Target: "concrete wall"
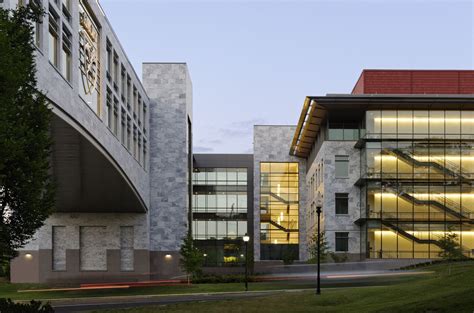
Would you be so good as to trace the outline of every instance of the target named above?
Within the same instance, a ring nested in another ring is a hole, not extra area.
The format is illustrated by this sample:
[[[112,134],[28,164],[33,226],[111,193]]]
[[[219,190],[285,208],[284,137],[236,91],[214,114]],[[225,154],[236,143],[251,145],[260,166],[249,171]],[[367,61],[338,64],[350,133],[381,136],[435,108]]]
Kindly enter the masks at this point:
[[[319,198],[322,200],[322,228],[325,232],[331,251],[335,251],[335,232],[349,232],[349,249],[348,254],[351,259],[359,259],[361,250],[360,229],[354,222],[360,217],[360,188],[354,185],[360,176],[360,150],[354,148],[355,141],[325,141],[322,145],[312,164],[310,165],[306,178],[309,187],[311,184],[311,178],[318,179],[316,174],[318,166],[323,167],[323,181],[319,186],[313,184],[313,190],[310,190],[311,198],[306,207],[308,226],[308,238],[312,233],[317,232],[315,208]],[[335,155],[345,155],[349,156],[349,178],[335,178]],[[347,215],[336,215],[335,210],[335,193],[349,193],[349,206]]]
[[[260,162],[299,162],[299,182],[300,180],[299,192],[299,260],[306,260],[308,256],[306,237],[305,211],[307,190],[305,182],[306,166],[306,160],[289,155],[289,151],[293,136],[297,126],[269,125],[256,125],[254,128],[254,256],[256,261],[260,261],[260,211],[259,207],[260,199]]]
[[[163,277],[174,275],[178,272],[179,251],[182,240],[186,235],[188,230],[188,219],[190,207],[189,199],[190,179],[189,156],[192,160],[192,151],[188,151],[188,144],[192,137],[188,135],[188,121],[192,121],[192,94],[190,94],[192,88],[187,66],[183,63],[144,63],[143,68],[143,82],[146,90],[151,100],[150,117],[150,171],[151,179],[150,184],[151,192],[149,218],[151,267],[152,276]]]

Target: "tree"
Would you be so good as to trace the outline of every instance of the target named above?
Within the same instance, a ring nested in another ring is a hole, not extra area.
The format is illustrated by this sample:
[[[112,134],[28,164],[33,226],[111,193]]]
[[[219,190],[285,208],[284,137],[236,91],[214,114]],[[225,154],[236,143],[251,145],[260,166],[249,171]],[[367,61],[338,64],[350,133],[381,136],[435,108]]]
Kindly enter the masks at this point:
[[[317,240],[317,233],[315,233],[311,236],[308,249],[310,256],[310,262],[313,263],[317,262],[318,247]],[[321,251],[320,256],[321,262],[325,262],[327,259],[328,254],[329,250],[329,245],[326,238],[325,233],[326,232],[322,231],[320,237],[320,247]]]
[[[183,240],[180,250],[181,257],[180,260],[180,265],[182,269],[187,275],[188,285],[190,282],[190,277],[199,277],[202,273],[202,267],[204,259],[203,253],[199,249],[194,246],[193,239],[191,235],[187,235]]]
[[[50,125],[52,114],[46,100],[45,95],[38,91],[36,77],[35,50],[33,42],[33,30],[32,23],[40,20],[43,14],[42,9],[29,5],[15,10],[6,10],[0,9],[0,260],[2,267],[6,266],[12,258],[17,255],[17,250],[28,242],[42,225],[51,212],[54,204],[54,190],[50,172]]]
[[[448,269],[448,273],[451,274],[451,263],[452,261],[464,259],[465,257],[462,252],[462,248],[459,243],[459,239],[457,234],[453,232],[450,227],[447,232],[437,240],[438,245],[441,249],[439,255],[441,258],[449,263]]]

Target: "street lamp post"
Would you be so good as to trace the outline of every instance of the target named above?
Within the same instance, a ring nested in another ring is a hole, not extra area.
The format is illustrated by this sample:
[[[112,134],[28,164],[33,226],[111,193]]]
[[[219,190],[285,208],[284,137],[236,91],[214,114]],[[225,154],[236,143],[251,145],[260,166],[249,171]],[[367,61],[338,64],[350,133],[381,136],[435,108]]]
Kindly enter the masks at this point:
[[[317,287],[316,294],[319,295],[321,294],[320,283],[320,253],[321,245],[320,247],[321,242],[320,238],[321,234],[320,229],[320,220],[321,210],[321,206],[317,206],[316,210],[317,214]]]
[[[245,291],[248,291],[248,243],[250,239],[250,238],[247,234],[247,233],[243,236],[243,240],[245,243],[245,280]]]

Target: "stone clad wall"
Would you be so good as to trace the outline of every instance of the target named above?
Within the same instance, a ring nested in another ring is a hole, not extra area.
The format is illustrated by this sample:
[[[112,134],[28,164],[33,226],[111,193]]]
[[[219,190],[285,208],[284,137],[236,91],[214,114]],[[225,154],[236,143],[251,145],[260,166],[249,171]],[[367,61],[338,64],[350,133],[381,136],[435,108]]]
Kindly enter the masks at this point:
[[[46,223],[37,233],[36,237],[20,251],[20,255],[12,261],[12,282],[30,282],[36,278],[36,282],[77,281],[83,282],[92,281],[149,279],[148,235],[147,214],[127,213],[116,214],[100,213],[55,213],[48,219]],[[124,272],[121,268],[121,226],[133,227],[133,271]],[[90,252],[94,254],[80,262],[82,257]],[[101,271],[96,266],[96,260],[101,264]],[[85,251],[81,251],[81,245],[86,245]],[[26,258],[27,254],[33,255],[31,259]],[[57,235],[61,238],[54,238],[53,231]]]
[[[192,120],[192,99],[189,75],[186,64],[180,63],[173,64],[165,63],[144,63],[143,68],[143,80],[145,88],[151,100],[150,113],[150,186],[151,192],[149,216],[151,262],[152,274],[162,277],[178,272],[179,249],[183,238],[187,234],[188,228],[189,199],[188,184],[190,173],[188,167],[188,120]]]
[[[326,237],[332,251],[335,249],[335,232],[349,232],[349,253],[352,258],[358,258],[361,250],[360,233],[360,227],[354,223],[360,216],[360,188],[354,185],[360,176],[360,150],[354,148],[355,141],[325,141],[317,155],[313,164],[317,164],[320,159],[324,162],[323,169],[324,173],[323,186],[324,195],[323,199],[323,220],[322,227],[326,234]],[[335,155],[349,155],[349,178],[335,178]],[[335,215],[335,193],[349,193],[349,206],[347,215]]]
[[[126,177],[136,189],[146,206],[149,206],[149,178],[148,173],[122,144],[107,126],[106,103],[106,71],[105,67],[106,61],[106,39],[110,41],[119,57],[120,64],[124,64],[133,83],[141,93],[147,103],[147,98],[141,83],[136,75],[111,26],[99,7],[96,1],[88,1],[91,9],[99,21],[101,27],[100,48],[101,96],[102,111],[99,117],[79,95],[80,82],[79,65],[79,17],[78,0],[72,0],[71,7],[72,22],[71,26],[72,36],[72,81],[68,82],[48,60],[48,18],[44,19],[41,30],[42,39],[42,45],[37,55],[37,77],[39,89],[43,91],[52,104],[54,112],[72,126],[78,130],[99,148],[103,154],[111,157]],[[54,1],[42,0],[44,9],[48,12],[48,5],[55,7]]]
[[[271,126],[257,125],[254,128],[254,256],[256,261],[260,260],[260,211],[259,207],[260,197],[260,162],[299,162],[299,180],[300,184],[299,191],[299,260],[306,260],[308,257],[306,242],[306,234],[305,213],[307,189],[305,181],[306,169],[306,160],[301,158],[296,157],[289,155],[290,146],[297,126],[269,125]]]

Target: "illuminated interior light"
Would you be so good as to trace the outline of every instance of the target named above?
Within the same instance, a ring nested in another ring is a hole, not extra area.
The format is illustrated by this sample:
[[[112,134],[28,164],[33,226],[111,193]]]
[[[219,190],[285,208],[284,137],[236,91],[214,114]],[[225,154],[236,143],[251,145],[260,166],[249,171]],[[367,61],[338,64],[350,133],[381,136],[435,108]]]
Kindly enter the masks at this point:
[[[444,156],[440,155],[422,156],[410,155],[415,159],[421,161],[427,161],[439,159],[444,159],[448,160],[461,161],[459,160],[466,161],[474,161],[474,156]],[[374,156],[375,161],[376,160],[394,161],[398,159],[397,157],[389,155],[378,155]]]
[[[474,194],[472,193],[463,193],[465,194],[457,193],[430,193],[432,194],[424,193],[406,193],[414,197],[421,198],[427,198],[431,196],[433,197],[460,198],[465,198],[463,197],[470,198],[474,198]],[[396,198],[397,196],[396,194],[392,193],[375,193],[373,194],[377,197],[389,197]]]
[[[448,232],[440,231],[405,231],[410,234],[421,237],[422,236],[428,239],[428,235],[443,236],[447,233],[454,233],[460,235],[462,234],[463,236],[465,235],[474,236],[474,231],[446,231]],[[397,236],[397,235],[394,231],[384,230],[375,230],[374,233],[375,234],[379,236]]]
[[[429,117],[417,117],[409,118],[399,117],[401,118],[395,117],[375,117],[374,120],[376,122],[405,122],[409,123],[414,122],[434,122],[439,123],[443,122],[458,123],[474,123],[474,118],[451,118]]]

